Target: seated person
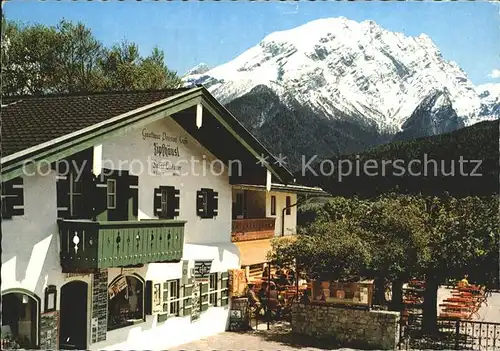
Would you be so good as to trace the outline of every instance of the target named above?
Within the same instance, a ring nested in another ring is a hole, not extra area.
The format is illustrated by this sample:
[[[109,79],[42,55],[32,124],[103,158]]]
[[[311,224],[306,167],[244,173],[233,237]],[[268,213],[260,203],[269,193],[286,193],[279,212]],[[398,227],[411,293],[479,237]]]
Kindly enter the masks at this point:
[[[272,281],[269,288],[269,299],[267,303],[267,306],[270,311],[276,311],[276,314],[279,316],[281,310],[281,306],[279,302],[278,293],[276,286]]]
[[[247,296],[250,308],[251,307],[255,307],[256,309],[256,313],[258,313],[259,312],[261,308],[261,304],[255,293],[254,288],[255,285],[251,283],[249,284],[248,285]]]
[[[267,279],[269,275],[269,271],[267,266],[263,271],[262,276],[262,278],[266,278]]]
[[[261,286],[261,288],[258,293],[257,296],[260,301],[267,299],[267,282],[263,282]]]
[[[279,276],[278,283],[277,285],[281,287],[285,287],[286,285],[290,285],[290,283],[285,274],[281,274],[281,276]]]

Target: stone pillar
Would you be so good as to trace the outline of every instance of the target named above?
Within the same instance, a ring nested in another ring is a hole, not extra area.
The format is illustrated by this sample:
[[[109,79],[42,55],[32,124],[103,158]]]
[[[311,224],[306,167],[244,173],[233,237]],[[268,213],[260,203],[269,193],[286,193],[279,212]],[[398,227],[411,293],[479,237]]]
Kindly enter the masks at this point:
[[[57,310],[53,312],[45,313],[41,315],[40,322],[40,349],[44,350],[55,350],[59,349],[58,341],[59,337],[59,314]]]
[[[91,329],[92,335],[91,342],[95,343],[106,340],[107,322],[108,298],[107,285],[108,287],[108,273],[107,269],[102,269],[93,275],[93,285]]]

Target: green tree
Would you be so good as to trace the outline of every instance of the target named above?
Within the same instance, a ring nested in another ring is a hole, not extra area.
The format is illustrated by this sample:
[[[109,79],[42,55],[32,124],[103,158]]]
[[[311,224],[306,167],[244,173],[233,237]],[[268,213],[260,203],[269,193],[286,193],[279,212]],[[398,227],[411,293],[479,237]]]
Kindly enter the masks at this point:
[[[370,263],[370,249],[362,239],[365,235],[360,228],[348,222],[339,221],[327,223],[316,223],[307,228],[307,235],[299,235],[296,240],[275,240],[269,256],[270,260],[279,265],[288,264],[296,260],[299,271],[305,272],[312,278],[330,280],[349,279],[364,275],[364,270]]]
[[[392,282],[392,305],[395,310],[401,310],[403,301],[403,294],[402,290],[404,282],[413,276],[421,274],[428,260],[428,252],[427,247],[429,238],[427,234],[426,219],[424,209],[424,202],[415,197],[390,195],[381,197],[371,203],[370,209],[361,217],[360,225],[368,235],[364,238],[371,248],[372,262],[370,269],[370,275],[376,280],[377,290],[380,294],[381,285],[387,281]],[[377,300],[381,300],[381,296],[377,296]]]
[[[470,197],[459,199],[448,196],[440,198],[427,198],[428,230],[430,234],[429,251],[429,260],[426,270],[426,290],[424,300],[424,327],[426,331],[431,333],[436,330],[437,312],[437,292],[439,285],[450,279],[456,279],[467,273],[474,282],[484,285],[498,285],[499,219],[499,200],[497,196],[480,198],[476,197]]]
[[[164,52],[156,47],[149,56],[141,57],[138,45],[125,41],[110,48],[105,48],[100,41],[96,39],[91,30],[81,23],[75,23],[63,20],[57,26],[33,25],[21,25],[2,18],[2,95],[40,94],[124,90],[139,90],[173,88],[180,84],[180,79],[175,72],[168,69],[164,62]]]

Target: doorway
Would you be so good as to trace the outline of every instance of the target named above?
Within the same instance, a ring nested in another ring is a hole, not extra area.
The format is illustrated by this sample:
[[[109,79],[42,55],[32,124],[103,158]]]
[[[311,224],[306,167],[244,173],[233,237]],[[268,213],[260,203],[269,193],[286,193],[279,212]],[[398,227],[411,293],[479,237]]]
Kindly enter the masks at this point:
[[[2,294],[2,309],[1,313],[2,319],[2,340],[6,349],[11,348],[16,348],[35,349],[38,345],[38,335],[39,301],[27,294],[20,292],[14,292]]]
[[[88,283],[81,281],[73,281],[66,284],[61,288],[60,301],[60,321],[59,344],[59,349],[74,350],[87,350],[87,309]]]

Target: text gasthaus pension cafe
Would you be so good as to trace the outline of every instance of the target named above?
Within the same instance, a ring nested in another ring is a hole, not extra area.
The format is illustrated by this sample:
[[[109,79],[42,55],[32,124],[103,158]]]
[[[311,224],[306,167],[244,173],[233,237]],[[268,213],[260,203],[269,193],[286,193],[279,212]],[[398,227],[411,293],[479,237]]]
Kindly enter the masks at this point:
[[[194,89],[9,98],[3,100],[2,113],[2,332],[2,348],[77,349],[164,349],[225,330],[228,322],[228,270],[241,268],[241,250],[234,240],[235,213],[242,229],[237,238],[245,240],[245,230],[261,231],[260,223],[265,223],[268,237],[250,236],[257,241],[270,240],[279,229],[295,227],[295,220],[288,210],[283,218],[268,212],[269,204],[294,203],[293,176],[287,169],[273,162],[262,165],[255,161],[262,156],[276,160],[204,87]],[[202,170],[208,164],[218,163],[217,172]],[[204,282],[197,284],[195,274],[202,274]],[[231,160],[239,160],[234,169],[228,166]],[[234,188],[246,184],[239,196]],[[156,167],[140,166],[151,161]],[[282,189],[273,193],[272,186]]]

